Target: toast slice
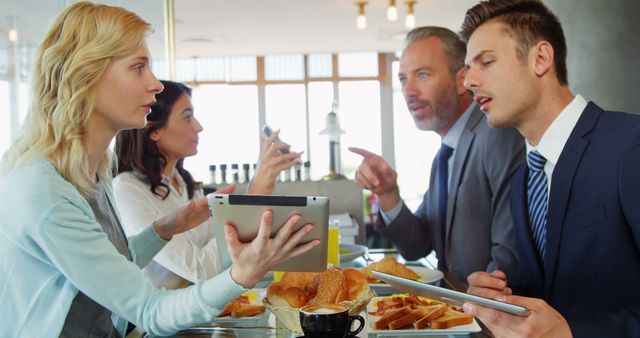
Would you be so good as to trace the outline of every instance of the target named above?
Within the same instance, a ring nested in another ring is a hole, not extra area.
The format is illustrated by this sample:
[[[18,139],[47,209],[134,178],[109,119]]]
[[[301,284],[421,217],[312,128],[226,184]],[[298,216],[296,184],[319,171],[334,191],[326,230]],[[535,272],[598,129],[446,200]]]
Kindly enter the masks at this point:
[[[382,316],[379,320],[374,323],[374,329],[379,330],[388,328],[389,323],[398,319],[405,316],[411,312],[410,306],[406,306],[401,308],[387,311],[387,313]]]
[[[425,307],[418,307],[405,316],[395,320],[388,324],[389,329],[394,330],[409,326],[415,321],[425,316],[430,310]]]
[[[415,280],[419,280],[420,276],[414,271],[406,267],[402,264],[397,262],[393,257],[386,257],[380,261],[372,263],[360,271],[366,275],[369,282],[376,283],[380,283],[380,281],[374,277],[371,271],[374,270],[385,273],[409,279]]]
[[[431,321],[431,329],[446,329],[451,327],[460,325],[469,324],[473,322],[473,316],[468,314],[449,309],[444,315]]]
[[[225,307],[218,316],[218,317],[222,317],[230,315],[232,311],[234,311],[240,308],[243,304],[243,303],[236,300],[232,300],[231,302],[227,303]]]
[[[424,316],[413,323],[414,328],[419,330],[427,327],[431,321],[438,318],[442,316],[447,312],[448,308],[447,304],[436,304],[423,307],[429,309],[428,313]]]
[[[256,305],[244,304],[242,306],[237,309],[232,311],[231,314],[232,318],[248,317],[256,315],[265,311],[265,306],[260,305]]]

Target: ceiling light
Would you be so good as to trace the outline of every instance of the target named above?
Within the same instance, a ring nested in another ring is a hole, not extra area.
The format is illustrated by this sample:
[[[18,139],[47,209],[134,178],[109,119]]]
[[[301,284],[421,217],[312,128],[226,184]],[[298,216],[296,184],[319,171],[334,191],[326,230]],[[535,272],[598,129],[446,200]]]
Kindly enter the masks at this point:
[[[367,3],[365,2],[359,2],[357,3],[358,7],[358,15],[356,23],[357,28],[361,29],[365,29],[367,24],[367,21],[365,15],[365,10],[364,8]]]
[[[415,27],[416,25],[416,21],[414,13],[414,7],[415,1],[408,1],[406,2],[407,6],[407,15],[405,19],[405,24],[407,28],[411,29]]]
[[[396,6],[395,0],[389,0],[389,6],[387,10],[387,19],[390,21],[396,21],[398,17],[398,10]]]
[[[16,42],[18,39],[18,33],[16,29],[13,28],[8,31],[8,40],[11,42]]]

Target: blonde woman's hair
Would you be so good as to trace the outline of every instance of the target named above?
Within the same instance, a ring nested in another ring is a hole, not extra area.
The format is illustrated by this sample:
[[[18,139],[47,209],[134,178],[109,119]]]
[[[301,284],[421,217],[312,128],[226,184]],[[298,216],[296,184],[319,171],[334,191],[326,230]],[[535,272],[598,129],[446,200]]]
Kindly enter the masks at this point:
[[[149,24],[136,15],[122,8],[83,2],[79,2],[63,10],[57,17],[38,49],[32,76],[32,99],[27,117],[20,136],[5,155],[0,166],[0,175],[5,174],[19,164],[39,156],[49,159],[60,173],[85,196],[92,196],[95,190],[92,182],[95,178],[89,177],[87,150],[82,141],[86,126],[94,109],[94,95],[99,81],[109,66],[114,60],[127,56],[140,47],[151,28]],[[97,166],[97,175],[100,180],[110,181],[113,161],[108,150]]]

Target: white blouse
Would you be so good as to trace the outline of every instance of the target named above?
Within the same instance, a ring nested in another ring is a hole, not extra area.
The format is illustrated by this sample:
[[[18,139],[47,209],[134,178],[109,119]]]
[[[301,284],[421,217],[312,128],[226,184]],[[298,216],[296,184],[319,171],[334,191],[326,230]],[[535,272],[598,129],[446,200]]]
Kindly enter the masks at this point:
[[[207,279],[223,271],[218,252],[216,241],[213,234],[211,221],[207,221],[186,232],[174,236],[143,270],[145,274],[156,287],[175,288],[183,282],[183,278],[194,283],[198,280]],[[151,192],[150,185],[142,181],[132,172],[125,172],[118,175],[113,181],[113,191],[117,207],[121,216],[121,222],[127,237],[138,234],[153,222],[163,216],[188,204],[189,200],[186,185],[181,176],[176,174],[176,178],[180,185],[180,189],[176,190],[168,177],[163,177],[163,182],[169,186],[170,192],[165,200]],[[201,188],[194,191],[194,198],[202,198],[204,194]]]

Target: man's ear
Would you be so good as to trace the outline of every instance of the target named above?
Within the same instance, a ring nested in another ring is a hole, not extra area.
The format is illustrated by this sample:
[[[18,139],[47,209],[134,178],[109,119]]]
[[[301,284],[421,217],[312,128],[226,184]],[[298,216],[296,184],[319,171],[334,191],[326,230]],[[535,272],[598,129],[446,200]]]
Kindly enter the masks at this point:
[[[455,75],[456,87],[457,95],[461,95],[468,91],[467,90],[464,85],[464,81],[466,77],[468,71],[466,67],[464,66],[457,71]]]
[[[534,72],[539,77],[543,76],[553,69],[554,61],[554,56],[555,58],[553,47],[548,41],[539,41],[532,49],[530,55]]]

